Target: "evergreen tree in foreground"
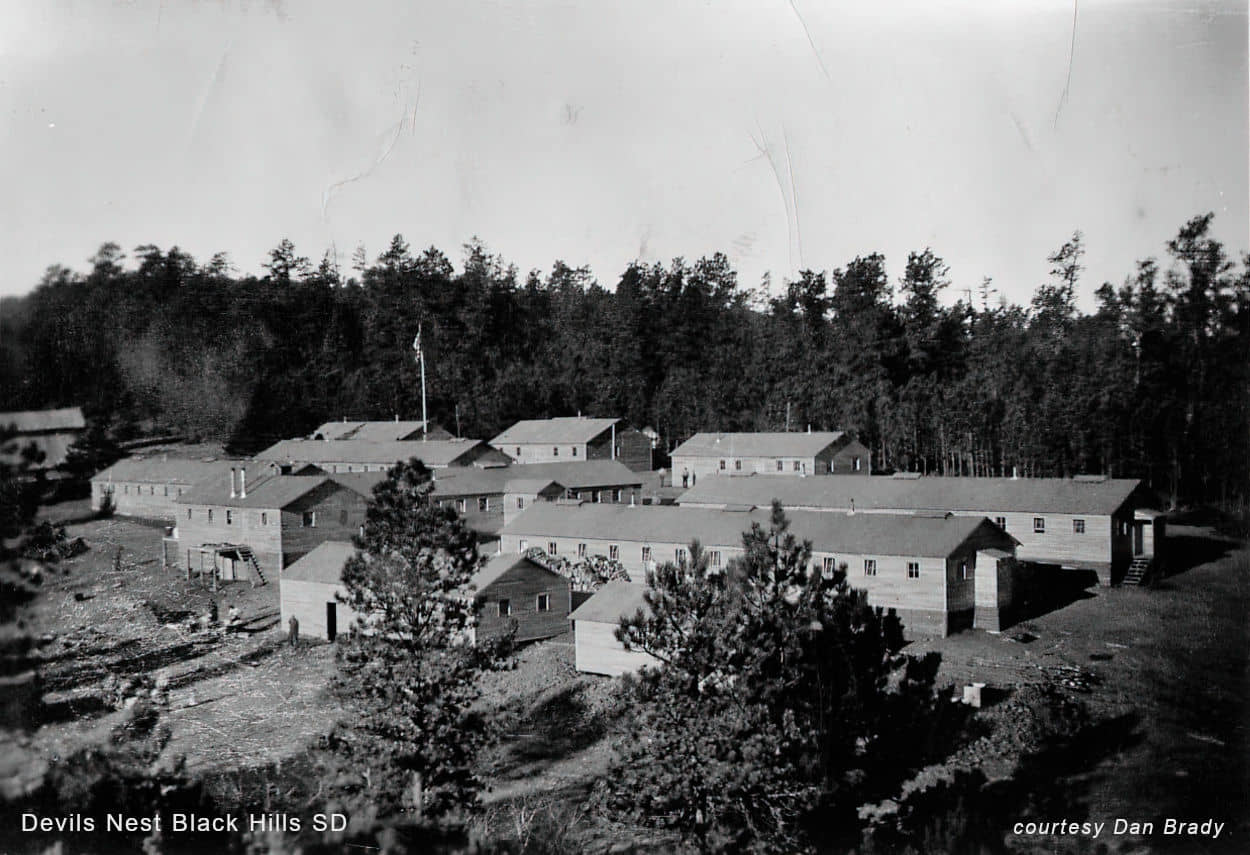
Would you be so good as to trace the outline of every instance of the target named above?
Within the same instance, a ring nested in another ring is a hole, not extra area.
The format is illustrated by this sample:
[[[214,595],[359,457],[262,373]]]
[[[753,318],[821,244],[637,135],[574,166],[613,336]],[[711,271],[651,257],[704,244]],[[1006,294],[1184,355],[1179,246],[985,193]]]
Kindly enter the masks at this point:
[[[810,543],[796,541],[781,507],[775,503],[768,529],[756,524],[744,536],[745,556],[731,563],[726,574],[711,570],[699,544],[691,544],[690,562],[658,568],[646,600],[649,609],[623,621],[617,635],[628,647],[654,655],[663,665],[645,669],[629,690],[637,710],[633,732],[617,746],[617,759],[603,786],[602,799],[611,813],[676,831],[701,851],[788,853],[852,848],[860,839],[859,805],[897,794],[899,785],[930,758],[959,715],[935,693],[936,653],[922,660],[896,654],[902,641],[899,621],[867,606],[864,594],[848,586],[845,565],[829,572],[811,566]]]
[[[451,508],[441,508],[428,499],[433,487],[431,473],[415,458],[392,469],[388,478],[375,487],[362,535],[354,541],[359,551],[344,566],[345,602],[359,617],[347,636],[340,639],[335,689],[347,709],[344,723],[328,739],[328,784],[339,805],[361,818],[407,816],[420,822],[457,818],[474,805],[483,784],[473,773],[473,759],[489,739],[484,720],[469,709],[479,694],[478,677],[500,661],[510,640],[472,644],[473,599],[464,589],[479,565],[476,538]]]

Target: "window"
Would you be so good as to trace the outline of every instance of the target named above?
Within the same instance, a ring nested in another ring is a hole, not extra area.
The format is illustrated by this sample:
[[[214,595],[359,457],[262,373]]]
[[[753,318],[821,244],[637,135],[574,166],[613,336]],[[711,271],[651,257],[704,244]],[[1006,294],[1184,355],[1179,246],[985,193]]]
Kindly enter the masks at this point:
[[[511,615],[511,609],[510,600],[506,599],[502,599],[498,601],[498,617],[505,617]]]
[[[467,500],[463,499],[456,499],[456,509],[458,513],[462,514],[466,513],[467,509]]]
[[[267,525],[267,512],[260,512],[260,525]]]
[[[518,548],[519,552],[523,553],[528,550],[528,541],[525,539],[520,539],[518,544]]]
[[[609,560],[619,560],[619,546],[615,544],[609,545]]]
[[[177,491],[177,497],[181,497],[182,495],[182,488],[178,488]]]
[[[959,567],[958,579],[965,582],[969,577],[969,567],[967,561],[961,561]]]
[[[907,577],[911,579],[919,578],[920,574],[920,565],[918,561],[907,561]]]
[[[524,497],[517,496],[516,501],[516,509],[520,510],[524,509],[525,505],[525,501]]]
[[[1040,517],[1035,517],[1033,520],[1033,529],[1034,533],[1045,533],[1045,519]]]
[[[641,549],[641,559],[643,562],[647,562],[651,561],[652,557],[652,552],[650,546],[643,546]]]
[[[169,488],[167,484],[163,489],[164,496],[167,497],[169,496]]]
[[[577,554],[579,558],[585,558],[587,550],[587,545],[584,543],[578,543],[577,548]]]
[[[857,456],[853,459],[853,471],[861,471],[861,458]]]
[[[316,513],[311,511],[307,511],[302,514],[301,527],[316,527]]]
[[[558,456],[559,455],[559,451],[558,447],[553,447],[552,455],[554,456]]]
[[[776,462],[776,469],[779,473],[784,471],[784,461],[779,459]]]
[[[518,457],[521,455],[521,448],[516,446],[515,451],[515,456]]]
[[[193,512],[191,508],[187,508],[187,519],[190,520],[192,519],[192,514]]]
[[[742,467],[742,461],[740,460],[736,460],[734,461],[735,465],[735,470],[736,470],[740,471]]]
[[[864,576],[877,576],[877,563],[875,559],[864,559]]]
[[[547,549],[547,554],[554,557],[557,553],[558,544],[554,541],[550,541],[552,542],[548,542]]]
[[[612,490],[612,501],[615,503],[619,503],[621,500],[621,490],[618,488]]]
[[[1072,520],[1073,534],[1085,534],[1085,520],[1078,518]]]
[[[726,461],[722,459],[722,460],[719,461],[719,469],[722,471],[726,470]]]
[[[801,465],[800,461],[796,460],[793,463],[793,471],[797,472],[801,471]]]
[[[129,485],[123,485],[123,494],[129,494]]]
[[[347,468],[347,472],[351,473],[353,471],[351,465],[348,465]]]
[[[576,457],[578,456],[578,450],[576,446],[571,447],[571,456]]]
[[[149,494],[151,495],[155,495],[155,487],[153,484],[149,489]]]
[[[1127,536],[1129,533],[1129,526],[1128,522],[1121,522],[1121,535]]]
[[[489,511],[490,507],[489,497],[478,497],[478,510],[481,512]]]
[[[231,509],[227,509],[225,513],[225,525],[231,525],[233,521],[233,514]]]
[[[539,612],[545,612],[550,611],[550,594],[537,594],[536,609]]]
[[[686,559],[686,550],[682,547],[676,547],[675,550],[675,560],[679,563],[683,563]]]
[[[996,525],[1002,530],[1006,531],[1007,526],[1007,522],[1005,516],[996,516],[994,519]]]
[[[708,552],[709,566],[714,567],[719,567],[721,564],[721,554],[719,550],[711,550]]]
[[[207,521],[212,524],[213,521],[213,511],[210,507],[207,512]]]
[[[597,490],[593,492],[593,503],[600,503],[600,491]]]
[[[345,526],[348,524],[349,514],[348,510],[344,509],[340,509],[339,520],[340,525]]]
[[[834,556],[826,556],[822,558],[822,573],[826,575],[832,574],[836,568],[836,560]]]

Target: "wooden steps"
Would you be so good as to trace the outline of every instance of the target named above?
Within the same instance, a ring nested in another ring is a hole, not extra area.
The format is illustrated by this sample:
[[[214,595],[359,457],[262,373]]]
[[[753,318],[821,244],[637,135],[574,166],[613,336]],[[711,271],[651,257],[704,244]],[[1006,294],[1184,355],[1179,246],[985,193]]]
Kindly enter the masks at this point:
[[[1152,562],[1151,556],[1138,556],[1132,561],[1124,578],[1121,582],[1122,585],[1131,586],[1140,586],[1149,570]]]

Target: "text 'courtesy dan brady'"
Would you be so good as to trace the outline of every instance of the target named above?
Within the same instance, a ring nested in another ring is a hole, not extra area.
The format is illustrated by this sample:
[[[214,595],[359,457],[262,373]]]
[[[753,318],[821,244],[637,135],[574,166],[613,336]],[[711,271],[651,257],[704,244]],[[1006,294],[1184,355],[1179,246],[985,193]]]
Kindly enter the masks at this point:
[[[297,832],[309,828],[315,831],[344,831],[347,827],[349,817],[340,813],[318,813],[308,817],[299,817],[284,813],[263,813],[225,816],[175,812],[164,816],[158,814],[135,816],[119,813],[110,813],[100,817],[77,814],[51,817],[30,813],[21,814],[21,831],[31,833],[149,833],[153,832],[174,833],[266,832]]]

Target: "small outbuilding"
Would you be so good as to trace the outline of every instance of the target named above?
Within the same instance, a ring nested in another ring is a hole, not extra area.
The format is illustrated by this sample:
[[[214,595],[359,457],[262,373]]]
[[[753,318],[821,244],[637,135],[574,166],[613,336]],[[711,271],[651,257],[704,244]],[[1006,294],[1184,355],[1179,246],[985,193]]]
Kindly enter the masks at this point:
[[[300,636],[334,641],[338,634],[347,630],[357,617],[349,607],[338,601],[338,594],[347,595],[342,580],[343,567],[356,550],[350,542],[327,540],[283,570],[280,581],[280,601],[281,625],[285,630],[293,616],[298,620]]]
[[[619,580],[607,583],[568,616],[573,627],[575,650],[575,668],[582,672],[611,676],[635,672],[645,665],[655,666],[659,662],[648,654],[638,650],[627,650],[614,634],[622,617],[634,616],[639,610],[648,611],[644,585]]]
[[[475,636],[475,640],[499,636],[506,633],[512,625],[516,625],[516,641],[521,642],[548,638],[567,632],[572,596],[571,584],[569,579],[519,554],[501,554],[488,559],[469,583],[479,607]]]

